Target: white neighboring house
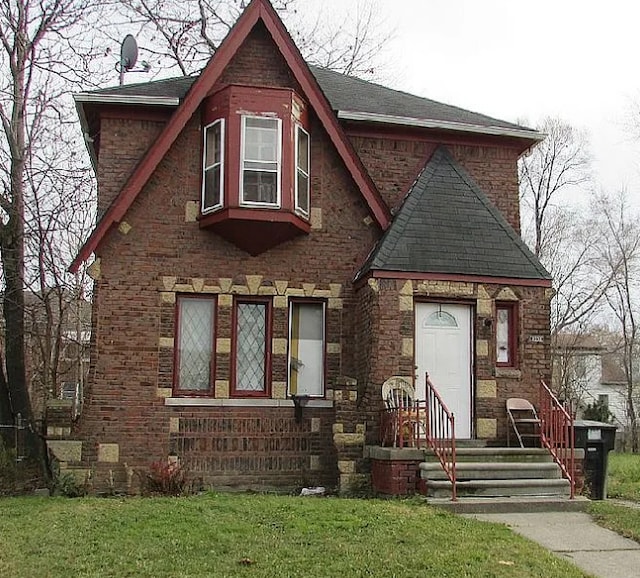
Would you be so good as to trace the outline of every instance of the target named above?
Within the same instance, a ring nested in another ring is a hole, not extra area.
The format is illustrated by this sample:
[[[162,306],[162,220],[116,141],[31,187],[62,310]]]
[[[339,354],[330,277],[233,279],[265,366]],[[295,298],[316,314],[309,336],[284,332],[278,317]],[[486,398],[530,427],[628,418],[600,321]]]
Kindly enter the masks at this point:
[[[624,378],[624,373],[615,355],[607,352],[594,336],[587,334],[560,333],[556,335],[553,350],[553,388],[561,397],[572,400],[576,411],[576,417],[581,418],[586,407],[597,402],[605,403],[613,417],[613,422],[620,429],[626,425],[626,412]]]

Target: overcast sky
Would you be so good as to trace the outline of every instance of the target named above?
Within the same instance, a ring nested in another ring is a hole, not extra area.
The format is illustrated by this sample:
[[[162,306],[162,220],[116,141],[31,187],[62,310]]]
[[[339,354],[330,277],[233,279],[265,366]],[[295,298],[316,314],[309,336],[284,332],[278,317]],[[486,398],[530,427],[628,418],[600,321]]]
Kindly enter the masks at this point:
[[[640,146],[633,139],[627,126],[634,101],[640,104],[640,4],[629,0],[536,0],[373,0],[384,26],[395,29],[394,38],[381,54],[389,66],[381,68],[386,85],[510,121],[526,119],[531,126],[547,115],[557,116],[589,132],[598,185],[612,191],[625,186],[631,197],[640,198]],[[338,16],[356,5],[355,0],[301,0],[305,2],[319,2]]]

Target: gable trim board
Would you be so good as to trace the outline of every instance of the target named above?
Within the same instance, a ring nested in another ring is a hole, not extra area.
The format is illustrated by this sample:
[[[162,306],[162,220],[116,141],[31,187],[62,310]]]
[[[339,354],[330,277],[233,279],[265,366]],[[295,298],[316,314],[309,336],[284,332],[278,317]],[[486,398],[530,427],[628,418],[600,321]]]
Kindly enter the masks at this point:
[[[392,223],[369,256],[365,264],[356,276],[356,281],[370,274],[378,275],[382,272],[397,277],[398,273],[427,274],[440,278],[446,276],[508,279],[512,285],[514,280],[525,280],[533,286],[551,286],[551,277],[506,220],[472,179],[443,146],[438,146],[406,196]]]
[[[200,75],[196,80],[158,138],[149,149],[69,267],[70,272],[76,272],[81,264],[92,254],[116,222],[120,222],[159,164],[242,44],[259,21],[264,24],[329,136],[359,189],[362,193],[374,218],[383,231],[388,227],[391,217],[390,212],[341,127],[321,89],[275,11],[267,0],[252,0]]]

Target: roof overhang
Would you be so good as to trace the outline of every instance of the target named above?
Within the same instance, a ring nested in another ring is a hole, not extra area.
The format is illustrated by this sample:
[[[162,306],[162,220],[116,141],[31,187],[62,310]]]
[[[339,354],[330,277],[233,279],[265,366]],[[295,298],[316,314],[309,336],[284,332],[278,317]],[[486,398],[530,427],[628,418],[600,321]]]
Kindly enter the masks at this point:
[[[115,105],[138,106],[148,106],[177,107],[180,103],[180,99],[176,97],[146,96],[136,95],[120,95],[88,93],[87,92],[74,94],[73,97],[77,113],[80,121],[84,142],[90,157],[91,163],[96,175],[98,164],[96,151],[91,137],[91,133],[85,105]]]
[[[449,121],[425,119],[380,114],[375,113],[340,110],[337,113],[338,118],[343,120],[367,122],[422,128],[436,129],[450,131],[525,139],[536,142],[542,141],[546,135],[533,130],[493,126],[486,126]]]

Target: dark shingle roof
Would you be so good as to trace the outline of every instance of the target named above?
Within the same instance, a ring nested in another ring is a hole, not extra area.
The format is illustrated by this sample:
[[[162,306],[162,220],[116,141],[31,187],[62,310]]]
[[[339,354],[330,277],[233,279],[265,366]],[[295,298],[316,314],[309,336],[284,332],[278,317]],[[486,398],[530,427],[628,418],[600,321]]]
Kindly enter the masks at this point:
[[[546,280],[551,279],[549,274],[486,196],[444,147],[438,147],[412,187],[391,225],[368,259],[358,276],[362,276],[372,270],[425,273],[435,273]]]
[[[536,139],[537,132],[515,124],[499,120],[460,108],[392,89],[367,81],[315,66],[309,66],[311,70],[328,100],[333,110],[375,114],[379,115],[414,119],[468,124],[486,128],[493,127],[523,131],[530,130],[532,138]],[[91,93],[96,95],[142,97],[160,97],[183,98],[198,77],[191,76],[99,89]]]
[[[334,110],[370,113],[416,119],[463,123],[486,127],[499,127],[508,129],[527,130],[520,126],[460,108],[410,94],[354,77],[349,76],[327,69],[314,66],[309,66]],[[532,137],[536,134],[532,129]]]

